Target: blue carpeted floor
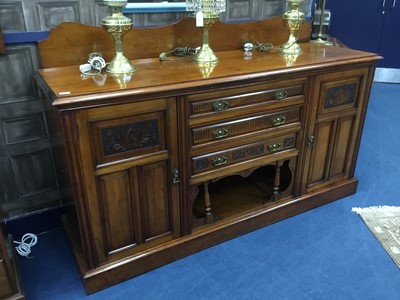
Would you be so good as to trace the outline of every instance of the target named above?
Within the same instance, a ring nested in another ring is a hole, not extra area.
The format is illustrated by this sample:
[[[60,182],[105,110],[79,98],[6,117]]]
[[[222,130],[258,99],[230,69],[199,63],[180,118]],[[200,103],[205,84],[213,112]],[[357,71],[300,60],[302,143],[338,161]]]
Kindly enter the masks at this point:
[[[206,250],[97,293],[86,296],[62,229],[39,235],[39,243],[34,246],[31,259],[19,258],[25,292],[27,300],[86,299],[249,299],[381,299],[400,299],[400,271],[357,215],[350,210],[355,206],[362,207],[374,205],[400,205],[400,123],[400,85],[374,83],[355,176],[360,180],[357,194],[280,222]]]

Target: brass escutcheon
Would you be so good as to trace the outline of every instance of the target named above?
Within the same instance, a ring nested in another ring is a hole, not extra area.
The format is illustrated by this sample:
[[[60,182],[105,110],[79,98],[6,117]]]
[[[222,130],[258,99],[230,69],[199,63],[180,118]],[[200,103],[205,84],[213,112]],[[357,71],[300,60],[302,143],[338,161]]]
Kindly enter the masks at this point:
[[[275,152],[279,150],[280,150],[281,146],[281,144],[279,143],[275,143],[273,144],[272,144],[268,146],[268,150],[271,152]]]
[[[276,100],[280,100],[285,99],[288,95],[288,90],[286,89],[281,89],[283,90],[278,90],[274,92],[274,96]]]
[[[219,129],[212,131],[212,133],[215,139],[219,139],[227,136],[229,131],[228,128],[219,128]]]
[[[314,142],[315,137],[313,136],[315,135],[309,135],[307,141],[307,143],[308,147],[312,147]]]
[[[282,115],[280,116],[279,116],[275,118],[272,120],[272,124],[275,126],[278,126],[284,124],[286,120],[286,116]]]
[[[225,156],[220,156],[222,157],[213,158],[212,161],[213,165],[216,166],[220,166],[226,164],[228,162],[228,158]]]
[[[179,173],[178,169],[174,168],[173,170],[172,168],[172,182],[173,184],[180,183]]]
[[[229,102],[225,100],[219,100],[214,102],[213,101],[212,106],[215,112],[223,111],[227,110],[229,106]]]

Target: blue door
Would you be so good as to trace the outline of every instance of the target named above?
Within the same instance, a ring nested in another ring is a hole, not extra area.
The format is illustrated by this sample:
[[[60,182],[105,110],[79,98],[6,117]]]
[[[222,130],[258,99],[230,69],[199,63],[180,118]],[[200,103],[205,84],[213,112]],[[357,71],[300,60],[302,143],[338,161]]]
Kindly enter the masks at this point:
[[[381,67],[400,68],[400,57],[399,53],[400,41],[400,0],[331,0],[327,0],[327,7],[331,12],[331,25],[329,31],[330,35],[338,39],[351,48],[361,50],[377,53],[385,58],[379,65]]]
[[[400,68],[400,0],[386,0],[385,19],[384,25],[384,29],[382,35],[379,54],[385,58],[380,65],[383,67]]]

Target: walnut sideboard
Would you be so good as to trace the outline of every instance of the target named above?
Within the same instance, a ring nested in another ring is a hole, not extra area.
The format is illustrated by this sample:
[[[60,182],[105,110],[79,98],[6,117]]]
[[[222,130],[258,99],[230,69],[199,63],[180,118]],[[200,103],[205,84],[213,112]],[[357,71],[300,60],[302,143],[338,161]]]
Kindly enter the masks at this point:
[[[91,293],[138,275],[216,244],[356,192],[357,182],[354,173],[373,75],[379,56],[345,48],[304,43],[302,54],[297,57],[286,57],[277,52],[266,53],[254,52],[252,56],[245,56],[242,50],[218,51],[219,61],[214,65],[198,65],[189,58],[161,61],[155,58],[133,60],[138,70],[130,76],[103,73],[93,77],[82,77],[77,65],[42,69],[35,77],[41,96],[47,104],[49,128],[64,141],[74,194],[74,211],[65,216],[64,222],[87,292]]]

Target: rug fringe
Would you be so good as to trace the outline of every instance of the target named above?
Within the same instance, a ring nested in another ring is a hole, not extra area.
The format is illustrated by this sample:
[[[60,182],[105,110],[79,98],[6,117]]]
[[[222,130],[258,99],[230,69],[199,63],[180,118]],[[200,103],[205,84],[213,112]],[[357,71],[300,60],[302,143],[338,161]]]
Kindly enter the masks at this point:
[[[379,210],[379,211],[384,212],[400,212],[400,207],[398,206],[392,206],[384,205],[382,206],[375,206],[360,208],[362,207],[353,207],[351,211],[357,213],[357,214],[369,212],[375,212]]]

